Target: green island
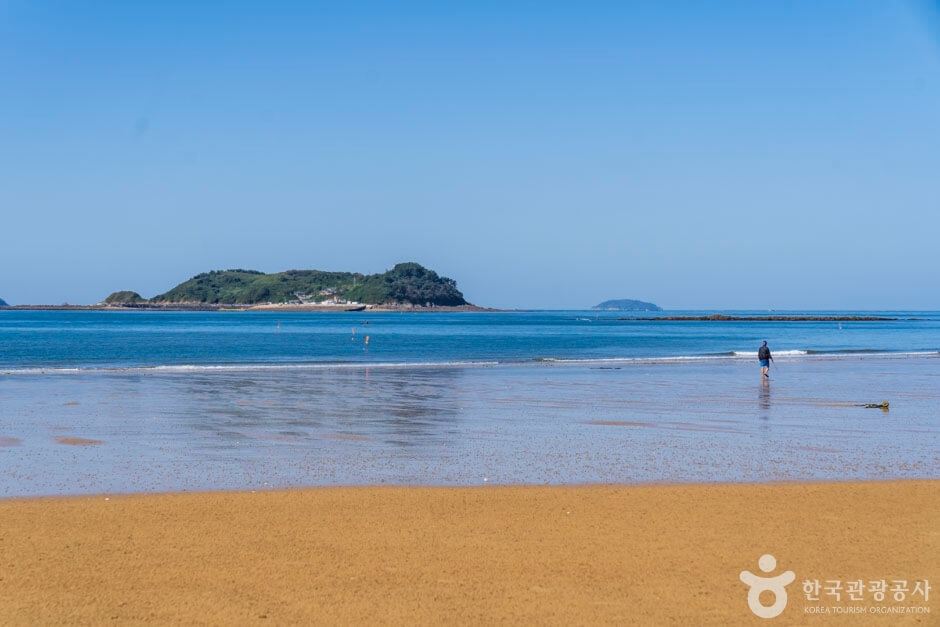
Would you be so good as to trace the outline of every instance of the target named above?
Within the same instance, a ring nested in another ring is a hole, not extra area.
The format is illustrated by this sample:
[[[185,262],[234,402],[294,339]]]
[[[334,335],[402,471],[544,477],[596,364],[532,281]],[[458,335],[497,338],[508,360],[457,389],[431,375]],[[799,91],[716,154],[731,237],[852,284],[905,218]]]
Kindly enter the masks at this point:
[[[103,301],[104,304],[111,305],[130,305],[146,303],[148,299],[144,299],[141,295],[136,292],[130,291],[119,291],[111,294]]]
[[[410,262],[398,264],[384,273],[372,274],[310,270],[291,270],[269,274],[252,270],[237,269],[207,272],[197,275],[162,294],[146,299],[136,292],[128,291],[114,292],[103,301],[103,305],[125,307],[155,307],[180,305],[235,306],[291,305],[298,306],[381,306],[454,307],[471,306],[464,298],[453,279],[441,276],[417,263]]]
[[[652,303],[630,299],[615,299],[605,301],[591,308],[594,310],[633,311],[662,311],[662,308]]]

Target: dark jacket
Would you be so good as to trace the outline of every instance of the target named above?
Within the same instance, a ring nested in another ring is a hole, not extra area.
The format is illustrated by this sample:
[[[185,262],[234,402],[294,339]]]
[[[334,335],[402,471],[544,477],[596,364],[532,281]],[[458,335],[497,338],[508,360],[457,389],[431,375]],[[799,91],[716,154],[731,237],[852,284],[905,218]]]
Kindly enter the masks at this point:
[[[758,353],[758,359],[762,361],[771,359],[771,354],[770,349],[766,346],[760,346]]]

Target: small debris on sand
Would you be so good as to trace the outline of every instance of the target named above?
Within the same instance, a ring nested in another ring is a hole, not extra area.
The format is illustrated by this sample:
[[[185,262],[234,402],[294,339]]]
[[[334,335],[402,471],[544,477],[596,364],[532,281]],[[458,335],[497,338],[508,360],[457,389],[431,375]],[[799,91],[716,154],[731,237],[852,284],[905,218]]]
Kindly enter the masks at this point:
[[[321,437],[331,439],[345,440],[352,441],[370,441],[371,439],[367,437],[349,434],[321,434]]]
[[[59,444],[78,446],[93,446],[102,444],[104,441],[75,437],[56,437],[55,439]]]
[[[588,421],[588,424],[602,426],[624,426],[647,427],[653,427],[658,426],[646,422],[624,421],[598,420]]]

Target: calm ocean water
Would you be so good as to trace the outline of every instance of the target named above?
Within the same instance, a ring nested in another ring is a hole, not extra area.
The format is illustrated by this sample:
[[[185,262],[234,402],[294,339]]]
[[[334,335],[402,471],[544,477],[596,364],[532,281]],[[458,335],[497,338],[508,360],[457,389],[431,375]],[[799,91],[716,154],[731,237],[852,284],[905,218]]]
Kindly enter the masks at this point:
[[[546,312],[430,314],[367,313],[227,313],[0,311],[0,496],[220,489],[262,489],[283,486],[392,483],[449,485],[677,481],[762,481],[787,479],[867,479],[940,476],[940,313],[874,312],[901,320],[889,322],[623,322],[615,312]],[[767,339],[779,360],[770,381],[761,380],[754,356],[761,339]],[[889,411],[863,408],[861,404],[890,401]]]
[[[750,357],[765,338],[778,356],[876,352],[899,353],[936,353],[940,348],[940,312],[860,312],[864,315],[902,318],[891,322],[654,322],[617,320],[619,313],[581,311],[497,313],[345,313],[199,312],[0,311],[0,369],[204,366],[449,363],[478,362],[517,362],[538,359],[634,359],[679,358]]]

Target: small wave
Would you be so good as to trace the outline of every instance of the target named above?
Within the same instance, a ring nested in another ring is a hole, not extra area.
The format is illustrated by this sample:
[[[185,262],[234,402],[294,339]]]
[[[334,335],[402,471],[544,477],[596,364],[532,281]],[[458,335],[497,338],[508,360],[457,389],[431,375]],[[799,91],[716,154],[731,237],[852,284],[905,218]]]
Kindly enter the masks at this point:
[[[545,357],[533,358],[528,362],[567,364],[581,364],[624,363],[645,364],[732,360],[751,360],[757,358],[757,351],[729,351],[696,355],[608,358],[557,358]],[[897,358],[918,357],[940,357],[940,350],[898,351],[888,351],[875,349],[822,351],[807,349],[783,350],[773,352],[774,356],[790,360],[800,358],[826,358],[831,359],[868,356],[875,357]]]
[[[739,359],[756,359],[757,351],[725,351],[727,352],[708,353],[696,355],[650,356],[598,358],[558,358],[544,357],[534,358],[530,361],[537,362],[560,363],[588,363],[603,362],[648,363],[694,361],[722,360]],[[810,353],[805,350],[791,350],[787,351],[775,351],[774,356],[804,356]]]
[[[706,354],[702,355],[674,356],[606,358],[536,358],[529,360],[530,362],[564,364],[603,364],[607,363],[616,364],[628,363],[639,364],[672,363],[727,360],[736,359],[732,354]]]
[[[88,371],[103,370],[107,369],[71,367],[33,367],[29,368],[0,368],[0,375],[27,374],[41,374],[52,373],[61,374],[80,373]],[[115,370],[112,368],[109,370]]]
[[[806,351],[811,355],[897,355],[901,356],[910,355],[928,355],[940,352],[935,350],[907,351],[888,350],[872,348],[864,348],[860,349],[856,349],[812,350]]]
[[[445,362],[337,362],[296,364],[182,364],[112,367],[76,367],[64,368],[60,367],[0,369],[0,374],[12,375],[39,374],[84,374],[107,373],[159,373],[242,372],[324,370],[435,368],[499,366],[499,361],[447,361]]]
[[[288,371],[442,368],[456,368],[530,365],[539,363],[564,365],[645,364],[691,363],[714,361],[739,361],[756,359],[757,353],[753,351],[728,351],[694,355],[577,358],[563,357],[543,357],[481,361],[465,360],[409,362],[333,362],[271,364],[175,364],[124,366],[44,367],[0,368],[0,375],[83,374],[107,373],[142,374],[204,373]],[[875,349],[820,350],[814,349],[774,351],[773,355],[786,360],[807,359],[829,359],[874,357],[881,358],[909,358],[940,357],[940,350],[892,351]]]
[[[778,350],[771,353],[775,356],[801,356],[810,354],[810,350]],[[758,354],[757,351],[732,351],[732,354],[736,357],[744,357],[756,359]]]
[[[829,350],[815,349],[773,351],[773,357],[797,357],[801,356],[818,357],[840,357],[863,356],[906,357],[919,357],[940,355],[940,350],[931,349],[906,351],[869,348],[862,349],[833,349]],[[735,357],[757,358],[757,351],[733,351]]]
[[[332,362],[297,364],[246,364],[224,365],[165,365],[145,367],[127,368],[131,370],[152,370],[164,372],[232,371],[279,370],[325,370],[348,369],[399,368],[418,368],[488,366],[498,365],[499,361],[460,361],[424,362],[348,362]]]
[[[872,349],[867,349],[863,350],[853,350],[833,351],[829,352],[821,351],[814,353],[819,356],[831,357],[836,356],[851,357],[855,356],[862,357],[868,356],[883,357],[895,357],[899,358],[912,357],[935,357],[940,356],[940,350],[895,351]]]

